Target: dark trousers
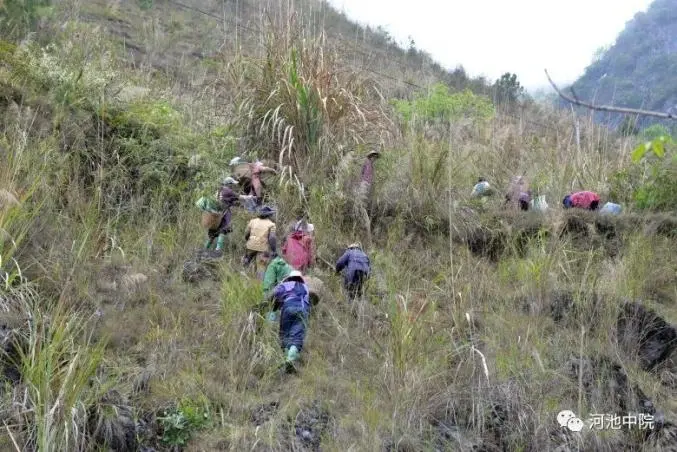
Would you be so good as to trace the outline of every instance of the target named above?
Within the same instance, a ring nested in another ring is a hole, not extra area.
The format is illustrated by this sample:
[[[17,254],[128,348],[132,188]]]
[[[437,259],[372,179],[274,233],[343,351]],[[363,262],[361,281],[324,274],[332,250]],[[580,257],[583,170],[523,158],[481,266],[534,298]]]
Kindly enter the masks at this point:
[[[254,263],[256,258],[259,253],[258,251],[249,250],[247,249],[243,258],[243,264],[245,267],[249,267],[253,261]]]
[[[308,318],[308,311],[299,305],[282,306],[280,317],[280,322],[279,337],[282,349],[286,351],[294,344],[300,352],[303,346],[305,337]]]
[[[354,274],[348,276],[344,281],[344,285],[346,290],[348,294],[349,300],[352,301],[359,297],[363,296],[364,287],[367,277],[366,273],[362,271],[358,270],[352,273]]]
[[[222,217],[219,225],[216,229],[212,229],[208,230],[208,235],[209,239],[213,240],[217,238],[221,234],[225,235],[231,232],[232,230],[230,223],[231,214],[230,210],[227,210]]]

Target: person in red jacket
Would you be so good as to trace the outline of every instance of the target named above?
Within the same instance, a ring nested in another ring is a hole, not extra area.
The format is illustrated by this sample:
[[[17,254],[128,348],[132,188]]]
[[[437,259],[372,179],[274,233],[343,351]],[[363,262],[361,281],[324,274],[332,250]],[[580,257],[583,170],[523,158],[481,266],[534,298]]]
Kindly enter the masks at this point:
[[[356,218],[362,222],[366,235],[367,244],[371,244],[371,221],[369,213],[371,209],[371,204],[372,188],[374,180],[374,167],[376,159],[380,158],[381,152],[372,149],[367,155],[361,170],[360,179],[359,183],[355,191],[355,210],[354,214]]]
[[[594,192],[588,191],[581,191],[572,193],[564,197],[563,204],[565,208],[577,208],[589,210],[597,210],[600,202],[600,198],[598,194]]]

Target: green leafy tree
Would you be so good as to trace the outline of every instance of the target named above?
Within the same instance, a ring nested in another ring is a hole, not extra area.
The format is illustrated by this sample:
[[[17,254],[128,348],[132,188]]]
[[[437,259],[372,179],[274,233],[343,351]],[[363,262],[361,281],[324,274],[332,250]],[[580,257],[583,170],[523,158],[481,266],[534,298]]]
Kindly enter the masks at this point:
[[[493,89],[494,100],[496,104],[513,106],[520,102],[524,97],[525,91],[518,80],[516,74],[506,72],[497,80],[494,82]]]

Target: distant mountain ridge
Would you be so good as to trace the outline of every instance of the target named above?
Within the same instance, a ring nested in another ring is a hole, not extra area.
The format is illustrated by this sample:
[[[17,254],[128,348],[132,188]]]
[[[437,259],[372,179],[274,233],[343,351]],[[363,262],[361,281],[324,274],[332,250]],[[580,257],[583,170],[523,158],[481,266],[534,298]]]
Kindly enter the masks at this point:
[[[579,98],[593,101],[598,104],[613,104],[619,106],[677,113],[677,0],[655,0],[649,7],[647,11],[638,13],[629,21],[612,46],[600,54],[595,61],[586,68],[585,73],[571,86]],[[600,119],[605,118],[613,125],[617,125],[623,120],[620,115],[599,114]],[[648,122],[648,118],[640,118],[643,125]]]

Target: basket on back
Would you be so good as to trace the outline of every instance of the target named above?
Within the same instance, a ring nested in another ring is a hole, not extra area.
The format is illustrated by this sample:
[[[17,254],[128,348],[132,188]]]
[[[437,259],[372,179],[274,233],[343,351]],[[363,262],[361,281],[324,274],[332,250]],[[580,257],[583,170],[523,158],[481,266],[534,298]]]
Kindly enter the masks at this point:
[[[196,202],[196,206],[202,211],[201,223],[204,228],[212,230],[218,228],[221,221],[222,215],[219,204],[216,200],[210,197],[202,197]]]
[[[247,180],[251,180],[253,167],[253,164],[245,162],[232,166],[232,172],[234,177],[241,182]],[[265,179],[269,176],[275,174],[275,170],[272,168],[264,164],[261,168],[260,175],[261,179]]]
[[[201,223],[204,228],[208,230],[212,230],[217,229],[221,221],[222,216],[220,214],[204,211],[202,213]]]
[[[232,172],[235,179],[239,180],[245,178],[250,179],[252,175],[252,171],[251,167],[249,163],[239,163],[233,167]]]

